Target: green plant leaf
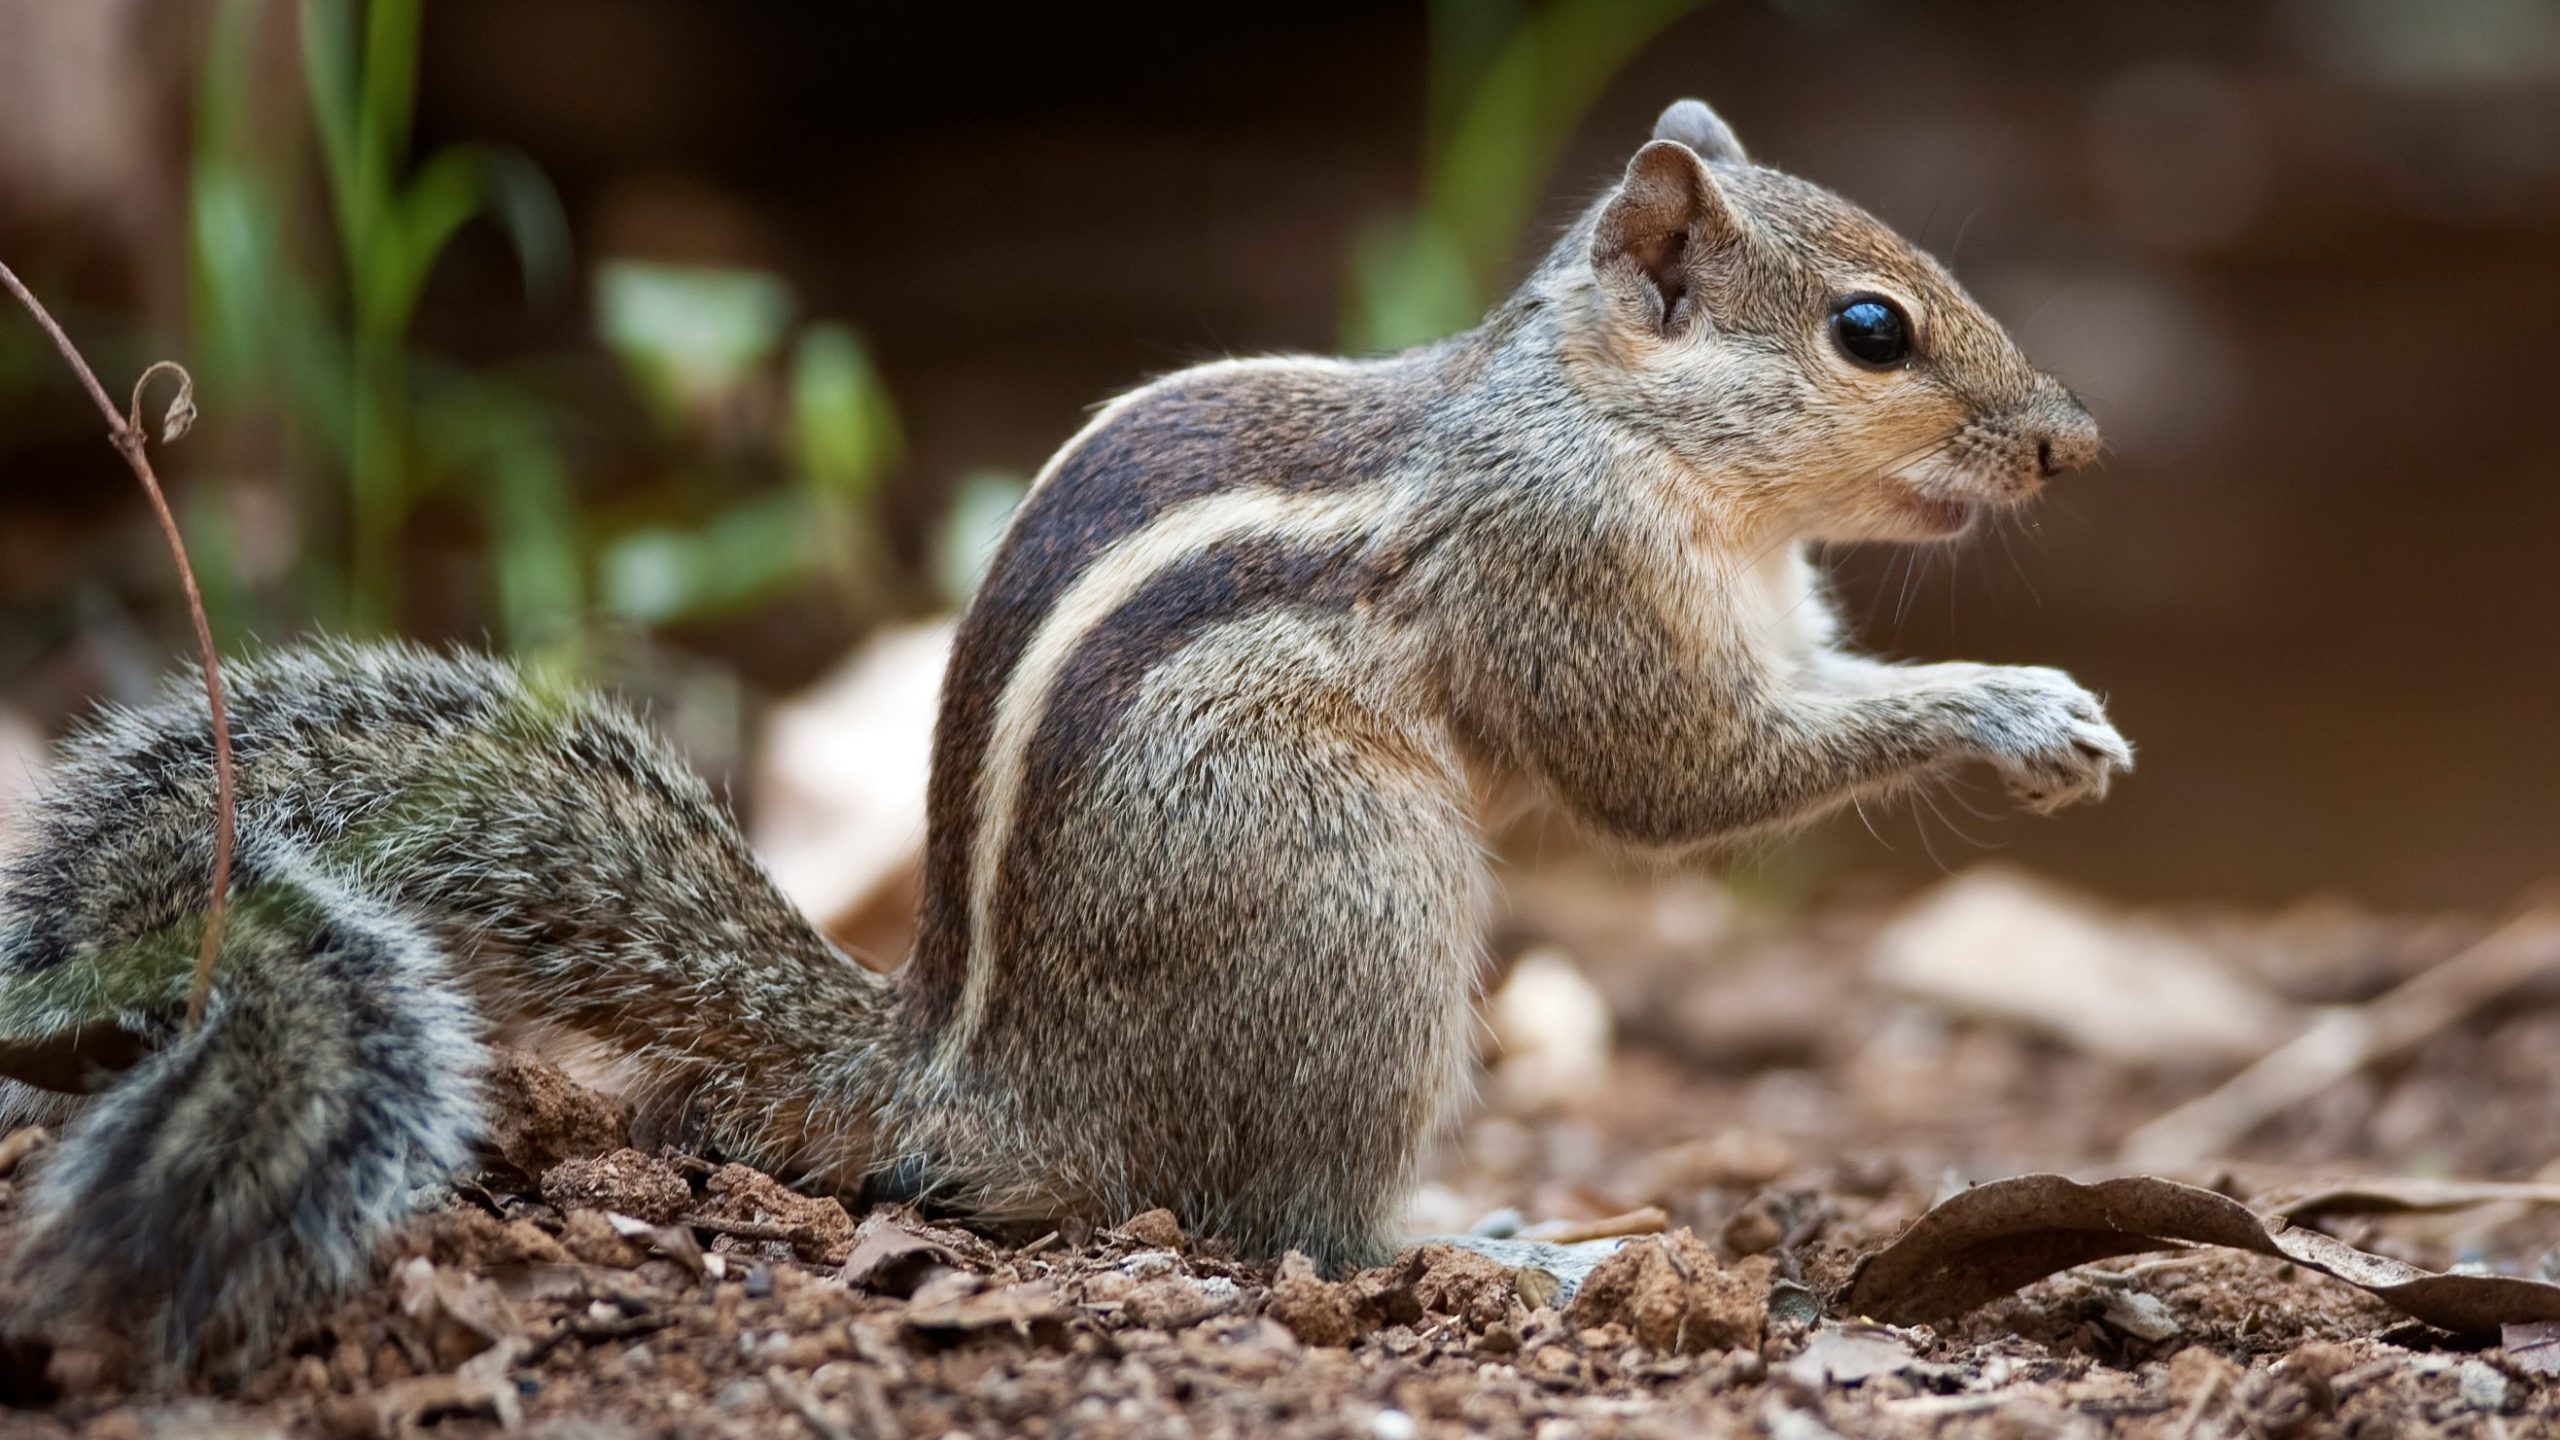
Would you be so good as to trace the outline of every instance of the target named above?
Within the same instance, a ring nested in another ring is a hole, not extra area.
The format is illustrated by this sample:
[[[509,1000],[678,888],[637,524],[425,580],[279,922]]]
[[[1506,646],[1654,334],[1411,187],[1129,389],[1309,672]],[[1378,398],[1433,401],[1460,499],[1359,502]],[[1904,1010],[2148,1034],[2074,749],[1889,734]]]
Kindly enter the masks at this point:
[[[516,251],[529,298],[540,300],[560,293],[570,264],[567,222],[555,192],[539,169],[516,151],[458,144],[439,151],[421,166],[399,199],[393,237],[363,292],[365,304],[380,311],[374,322],[382,333],[405,333],[432,269],[458,229],[484,213],[500,221]]]
[[[1346,336],[1355,349],[1391,352],[1427,342],[1466,328],[1482,316],[1486,302],[1464,249],[1427,215],[1374,220],[1358,234],[1352,261],[1351,309],[1344,322]]]
[[[595,304],[602,338],[627,367],[663,421],[672,424],[741,387],[779,348],[794,306],[788,286],[768,273],[744,269],[613,261],[598,267]]]
[[[1008,472],[981,472],[964,479],[938,534],[934,555],[935,579],[945,599],[955,606],[965,604],[981,584],[1012,517],[1029,490],[1028,480]]]
[[[790,374],[792,431],[799,464],[807,481],[829,499],[850,504],[868,503],[881,475],[895,462],[903,442],[890,398],[858,334],[838,322],[819,322],[806,328],[793,348]]]
[[[1431,150],[1419,214],[1365,229],[1355,242],[1344,321],[1347,343],[1358,349],[1397,349],[1446,335],[1475,322],[1490,306],[1563,145],[1608,83],[1652,38],[1703,0],[1553,0],[1530,11],[1510,2],[1479,7],[1464,0],[1439,0],[1432,8]],[[1507,18],[1510,26],[1497,44],[1494,35]]]
[[[747,608],[797,583],[809,573],[813,559],[812,530],[804,497],[794,491],[742,502],[702,526],[688,528],[665,526],[637,530],[611,541],[600,558],[599,579],[604,604],[616,614],[649,625],[707,618]]]

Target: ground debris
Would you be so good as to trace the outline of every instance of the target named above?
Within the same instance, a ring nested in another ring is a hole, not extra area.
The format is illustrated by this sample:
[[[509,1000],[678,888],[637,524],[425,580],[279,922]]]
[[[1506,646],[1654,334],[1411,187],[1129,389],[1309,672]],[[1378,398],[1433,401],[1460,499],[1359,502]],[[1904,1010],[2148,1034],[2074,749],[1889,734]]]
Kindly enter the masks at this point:
[[[560,1162],[603,1156],[628,1144],[629,1109],[620,1102],[580,1085],[559,1067],[529,1052],[497,1047],[483,1089],[489,1100],[489,1134],[483,1145],[498,1162],[523,1180],[534,1181]]]
[[[2220,1246],[2291,1261],[2361,1288],[2425,1323],[2456,1334],[2495,1338],[2503,1325],[2560,1319],[2560,1285],[2517,1277],[2433,1272],[2356,1249],[2317,1231],[2266,1220],[2225,1195],[2156,1177],[2134,1176],[2084,1185],[2059,1175],[2028,1175],[1974,1186],[1932,1209],[1892,1244],[1863,1261],[1838,1301],[1845,1308],[1896,1322],[1949,1319],[2050,1274],[2098,1259],[2197,1244]]]
[[[2262,1055],[2222,1086],[2152,1120],[2128,1136],[2121,1154],[2128,1165],[2160,1168],[2189,1164],[2227,1153],[2256,1127],[2341,1085],[2375,1062],[2398,1056],[2473,1015],[2483,1007],[2560,968],[2560,907],[2542,906],[2527,911],[2473,945],[2362,1006],[2327,1009],[2291,1041]]]
[[[0,1431],[59,1440],[145,1440],[160,1435],[540,1436],[552,1440],[653,1436],[1238,1435],[1521,1439],[1702,1434],[1945,1440],[2047,1435],[2129,1440],[2560,1435],[2560,1313],[2462,1339],[2406,1319],[2319,1265],[2386,1288],[2412,1276],[2493,1294],[2560,1263],[2560,1209],[2540,1202],[2560,1177],[2560,1094],[2548,1082],[2560,1032],[2553,987],[2522,989],[2260,1125],[2203,1194],[2261,1237],[2235,1249],[2164,1235],[2138,1206],[2092,1220],[2012,1288],[1986,1290],[1965,1256],[1907,1287],[1982,1304],[1924,1325],[1843,1298],[1934,1227],[1933,1208],[2041,1168],[2098,1162],[2144,1122],[2213,1087],[2223,1071],[2114,1058],[1986,1014],[1921,1003],[1865,982],[1877,935],[1901,905],[1823,905],[1778,919],[1701,901],[1701,881],[1676,877],[1653,891],[1575,891],[1579,913],[1524,907],[1510,953],[1569,952],[1616,1013],[1605,1087],[1579,1095],[1490,1096],[1431,1174],[1430,1231],[1470,1230],[1467,1248],[1423,1243],[1354,1274],[1240,1257],[1192,1215],[1141,1212],[1106,1228],[985,1234],[896,1204],[854,1209],[722,1157],[602,1147],[521,1167],[501,1156],[390,1253],[383,1277],[238,1386],[138,1391],[76,1347],[0,1353],[0,1374],[25,1372]],[[2292,1006],[2358,1005],[2426,971],[2485,932],[2479,923],[2373,917],[2330,906],[2316,925],[2234,911],[2143,913]],[[0,1246],[7,1235],[37,1153],[0,1185]],[[1976,1235],[1995,1268],[2021,1235]],[[1523,1237],[1630,1233],[1561,1249]],[[497,1086],[560,1078],[517,1066]]]
[[[1858,1384],[1881,1376],[1909,1374],[1925,1365],[1910,1343],[1890,1328],[1866,1325],[1846,1326],[1834,1323],[1821,1326],[1806,1346],[1782,1367],[1786,1375],[1807,1389]]]
[[[1770,1273],[1766,1263],[1753,1260],[1732,1268],[1719,1262],[1712,1248],[1686,1229],[1630,1242],[1600,1264],[1583,1283],[1567,1317],[1583,1328],[1622,1324],[1639,1343],[1653,1349],[1683,1354],[1758,1346],[1765,1324]]]
[[[671,1222],[690,1207],[695,1199],[691,1185],[672,1165],[627,1147],[599,1157],[564,1160],[541,1174],[541,1198],[558,1209],[597,1209],[659,1224]]]
[[[706,1199],[682,1217],[683,1223],[724,1237],[776,1246],[807,1261],[843,1265],[854,1249],[857,1228],[840,1201],[830,1197],[814,1198],[794,1192],[762,1173],[744,1165],[726,1164],[705,1181]]]
[[[2295,1028],[2286,1006],[2186,934],[2151,919],[2114,914],[2093,900],[2002,868],[1985,867],[1937,888],[1888,925],[1877,937],[1873,965],[1882,984],[1959,1013],[2027,1027],[2099,1056],[2134,1064],[2245,1059],[2262,1053]]]

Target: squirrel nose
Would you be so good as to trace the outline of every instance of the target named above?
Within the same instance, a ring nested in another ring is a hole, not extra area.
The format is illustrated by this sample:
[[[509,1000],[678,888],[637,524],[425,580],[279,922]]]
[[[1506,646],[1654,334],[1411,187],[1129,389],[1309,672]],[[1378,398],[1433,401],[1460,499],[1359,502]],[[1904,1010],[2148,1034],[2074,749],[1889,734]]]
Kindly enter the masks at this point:
[[[2100,437],[2095,421],[2077,401],[2066,396],[2059,396],[2045,406],[2037,442],[2037,461],[2041,475],[2048,479],[2096,460],[2100,447]]]

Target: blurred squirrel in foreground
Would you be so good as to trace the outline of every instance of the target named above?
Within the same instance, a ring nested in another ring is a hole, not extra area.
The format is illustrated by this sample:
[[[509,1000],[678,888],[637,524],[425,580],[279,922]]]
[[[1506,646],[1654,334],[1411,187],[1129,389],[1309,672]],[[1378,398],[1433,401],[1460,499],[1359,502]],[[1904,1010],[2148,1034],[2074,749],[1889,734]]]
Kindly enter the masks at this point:
[[[1488,882],[1479,809],[1497,792],[1533,795],[1618,844],[1671,853],[1754,836],[1984,760],[2037,810],[2100,796],[2131,755],[2093,695],[2054,669],[1876,662],[1843,651],[1804,550],[1809,541],[1946,540],[2097,453],[2094,423],[1926,255],[1825,190],[1753,163],[1707,106],[1683,100],[1515,294],[1473,332],[1383,360],[1280,358],[1205,364],[1107,405],[1039,476],[960,631],[941,703],[918,950],[888,979],[850,963],[777,892],[702,782],[627,713],[484,659],[324,644],[240,666],[233,699],[242,780],[237,905],[207,1023],[179,1031],[211,842],[210,732],[191,681],[154,709],[108,715],[72,746],[0,891],[0,1063],[8,1115],[77,1115],[27,1192],[8,1278],[12,1325],[122,1330],[159,1364],[248,1363],[367,1272],[381,1240],[474,1154],[484,1036],[554,1037],[611,1055],[646,1128],[838,1193],[913,1196],[987,1222],[1114,1221],[1157,1205],[1259,1257],[1296,1249],[1335,1269],[1385,1258],[1422,1149],[1465,1090],[1470,996]]]

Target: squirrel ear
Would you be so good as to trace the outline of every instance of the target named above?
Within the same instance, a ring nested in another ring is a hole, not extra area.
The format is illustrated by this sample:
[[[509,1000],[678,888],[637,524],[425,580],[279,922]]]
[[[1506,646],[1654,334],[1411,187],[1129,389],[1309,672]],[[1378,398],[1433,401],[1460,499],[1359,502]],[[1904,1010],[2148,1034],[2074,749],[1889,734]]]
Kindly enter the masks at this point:
[[[1699,156],[1681,142],[1657,139],[1644,145],[1632,159],[1620,188],[1604,205],[1595,225],[1590,259],[1604,290],[1623,302],[1645,309],[1658,328],[1668,329],[1690,289],[1689,266],[1693,256],[1729,238],[1737,228],[1735,218]]]
[[[1679,141],[1710,163],[1747,163],[1748,157],[1730,127],[1705,102],[1692,98],[1684,98],[1673,103],[1663,111],[1654,128],[1654,139]]]

